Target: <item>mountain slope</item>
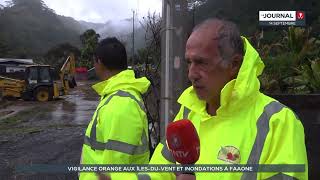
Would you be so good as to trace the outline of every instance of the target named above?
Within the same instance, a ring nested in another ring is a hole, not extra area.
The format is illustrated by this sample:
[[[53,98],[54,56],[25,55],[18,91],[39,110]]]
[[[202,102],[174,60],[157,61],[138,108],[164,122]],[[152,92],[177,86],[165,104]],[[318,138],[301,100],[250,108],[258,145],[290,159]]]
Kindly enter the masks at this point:
[[[47,8],[41,0],[15,0],[11,5],[0,10],[0,37],[12,51],[9,53],[12,57],[37,56],[44,54],[47,50],[56,45],[61,43],[68,42],[77,46],[80,45],[79,35],[81,30],[76,31],[71,22],[63,22],[61,17],[55,14],[53,10]]]

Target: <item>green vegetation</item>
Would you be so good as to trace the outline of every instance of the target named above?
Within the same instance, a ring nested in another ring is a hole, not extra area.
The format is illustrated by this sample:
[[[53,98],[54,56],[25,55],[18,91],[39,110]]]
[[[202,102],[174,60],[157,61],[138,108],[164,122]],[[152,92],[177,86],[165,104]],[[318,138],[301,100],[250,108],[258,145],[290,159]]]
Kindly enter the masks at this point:
[[[32,58],[36,63],[53,65],[58,70],[67,56],[71,52],[76,55],[77,62],[77,66],[81,66],[92,67],[92,54],[97,44],[100,35],[90,28],[98,29],[104,29],[101,36],[103,37],[110,36],[116,36],[125,44],[128,52],[128,56],[131,57],[132,36],[127,29],[120,29],[110,22],[104,23],[93,23],[82,21],[77,21],[70,17],[58,15],[51,9],[47,7],[43,0],[15,0],[11,1],[7,1],[5,6],[0,5],[0,58]],[[145,46],[144,40],[145,32],[141,27],[136,27],[135,32],[135,51]],[[132,31],[131,26],[128,26],[130,32]]]
[[[80,50],[76,47],[69,43],[61,43],[63,44],[59,44],[49,49],[45,55],[41,58],[38,59],[38,63],[39,62],[43,64],[49,64],[58,72],[63,65],[63,64],[68,56],[72,53],[75,55],[76,60],[78,60],[80,56]]]
[[[27,58],[40,56],[46,53],[50,48],[62,43],[68,42],[76,46],[80,45],[79,37],[80,33],[77,29],[80,25],[78,22],[62,16],[56,15],[54,11],[46,6],[42,0],[14,0],[0,11],[0,57]],[[70,26],[72,21],[74,26]],[[75,26],[77,22],[79,26]]]
[[[90,29],[81,34],[80,39],[83,47],[81,51],[81,59],[79,63],[80,66],[85,66],[90,68],[93,67],[92,59],[100,37],[100,35],[96,33],[93,29]]]
[[[266,66],[265,70],[261,77],[262,87],[265,92],[270,93],[292,93],[296,94],[315,93],[319,93],[320,89],[320,49],[318,48],[320,44],[320,39],[315,37],[311,37],[311,28],[308,29],[291,27],[283,33],[283,37],[277,42],[269,44],[260,44],[257,48],[260,53],[261,54]]]
[[[2,119],[0,122],[0,130],[7,129],[9,127],[11,127],[19,124],[25,121],[27,121],[26,117],[31,118],[29,117],[33,117],[38,111],[38,108],[33,108],[31,109],[27,109],[22,111],[17,114],[11,116],[5,119]]]
[[[162,28],[162,18],[158,15],[155,13],[148,13],[148,15],[142,19],[144,20],[140,22],[140,23],[143,29],[146,33],[145,35],[145,39],[146,47],[138,49],[137,53],[137,57],[135,57],[135,61],[134,64],[143,64],[147,65],[158,66],[160,62],[161,53],[160,48],[161,50],[161,33],[160,35]]]

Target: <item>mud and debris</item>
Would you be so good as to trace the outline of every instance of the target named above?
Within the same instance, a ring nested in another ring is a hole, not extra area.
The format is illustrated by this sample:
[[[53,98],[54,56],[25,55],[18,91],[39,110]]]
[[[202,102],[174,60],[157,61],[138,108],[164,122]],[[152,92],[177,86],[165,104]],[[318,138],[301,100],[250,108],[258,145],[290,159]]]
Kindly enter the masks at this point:
[[[74,165],[79,163],[84,134],[86,128],[93,114],[99,99],[98,95],[91,89],[92,82],[78,82],[78,87],[72,90],[70,94],[54,101],[46,102],[37,102],[17,100],[15,101],[0,101],[0,168],[0,179],[56,179],[78,179],[77,174],[60,174],[18,173],[15,170],[16,166],[23,165],[41,164],[64,165],[69,164]]]

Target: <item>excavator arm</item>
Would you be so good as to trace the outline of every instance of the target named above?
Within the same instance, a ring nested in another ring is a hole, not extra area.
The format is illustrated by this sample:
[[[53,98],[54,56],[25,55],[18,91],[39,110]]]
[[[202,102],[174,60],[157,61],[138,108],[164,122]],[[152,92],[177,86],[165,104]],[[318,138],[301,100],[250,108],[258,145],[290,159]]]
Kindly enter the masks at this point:
[[[75,58],[74,54],[71,54],[66,60],[61,68],[59,73],[60,79],[61,80],[64,92],[64,94],[67,94],[69,89],[74,87],[76,86],[75,75]]]

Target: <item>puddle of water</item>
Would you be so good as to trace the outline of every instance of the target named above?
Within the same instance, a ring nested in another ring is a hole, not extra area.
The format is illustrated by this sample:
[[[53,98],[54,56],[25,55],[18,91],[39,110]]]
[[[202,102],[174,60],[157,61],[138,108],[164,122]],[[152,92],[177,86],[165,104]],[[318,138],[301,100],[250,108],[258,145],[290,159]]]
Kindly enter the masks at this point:
[[[51,118],[58,121],[62,121],[77,125],[87,125],[91,119],[97,105],[98,101],[90,101],[86,100],[82,97],[71,95],[73,96],[69,96],[57,104],[56,104],[54,109],[50,114]]]

